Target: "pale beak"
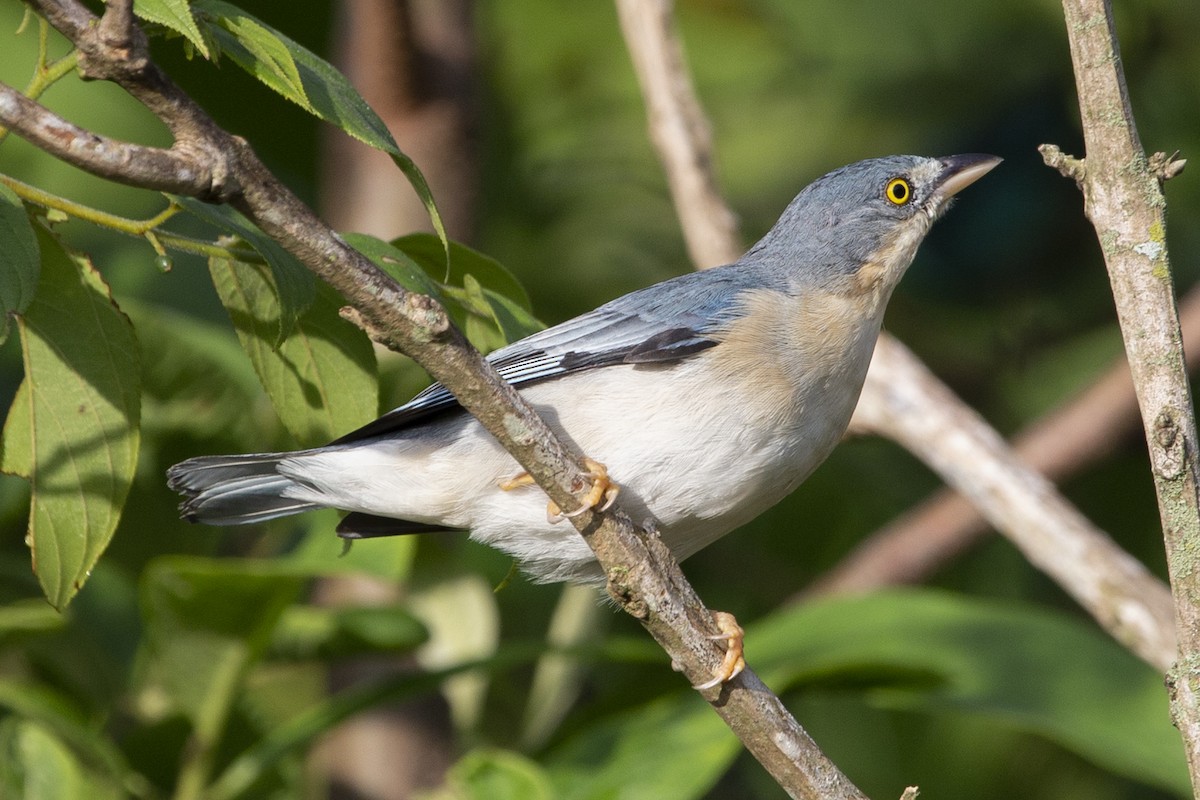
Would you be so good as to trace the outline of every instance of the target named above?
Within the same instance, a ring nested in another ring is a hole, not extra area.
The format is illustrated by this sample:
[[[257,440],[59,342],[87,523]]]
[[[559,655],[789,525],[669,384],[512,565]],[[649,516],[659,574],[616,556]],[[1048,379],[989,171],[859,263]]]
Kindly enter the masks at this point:
[[[932,194],[938,206],[983,176],[999,164],[1003,159],[994,155],[982,154],[964,154],[939,158],[943,168],[937,179],[937,186]]]

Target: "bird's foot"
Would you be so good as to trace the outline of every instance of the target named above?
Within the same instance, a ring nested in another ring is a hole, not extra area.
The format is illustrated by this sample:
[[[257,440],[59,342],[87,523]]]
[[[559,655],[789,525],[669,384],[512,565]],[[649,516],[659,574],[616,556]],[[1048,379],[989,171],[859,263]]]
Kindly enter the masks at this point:
[[[581,502],[580,508],[570,512],[562,512],[561,508],[552,499],[547,506],[547,519],[551,524],[555,524],[567,518],[576,516],[590,509],[606,510],[611,507],[620,491],[620,486],[611,480],[604,465],[590,458],[584,457],[583,462],[586,469],[585,473],[591,480],[591,487]],[[499,488],[507,491],[536,483],[528,472],[521,472],[513,477],[499,483]]]
[[[712,613],[714,621],[720,633],[709,638],[716,641],[724,641],[726,650],[723,661],[716,671],[712,680],[692,687],[702,691],[729,682],[744,670],[746,665],[744,658],[744,631],[731,613],[717,611]]]

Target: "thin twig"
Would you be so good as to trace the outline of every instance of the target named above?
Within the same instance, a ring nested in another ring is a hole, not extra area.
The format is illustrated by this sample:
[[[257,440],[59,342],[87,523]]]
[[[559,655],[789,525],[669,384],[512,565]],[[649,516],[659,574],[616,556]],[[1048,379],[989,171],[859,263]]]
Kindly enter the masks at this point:
[[[1160,182],[1183,167],[1175,159],[1163,156],[1148,159],[1139,139],[1127,91],[1109,0],[1062,0],[1083,124],[1086,159],[1068,159],[1055,147],[1042,148],[1048,164],[1065,171],[1078,182],[1084,196],[1085,211],[1095,227],[1103,251],[1139,403],[1160,510],[1179,638],[1178,661],[1168,674],[1172,717],[1183,736],[1194,793],[1200,794],[1200,563],[1200,482],[1196,426],[1182,348],[1165,235],[1165,205]]]

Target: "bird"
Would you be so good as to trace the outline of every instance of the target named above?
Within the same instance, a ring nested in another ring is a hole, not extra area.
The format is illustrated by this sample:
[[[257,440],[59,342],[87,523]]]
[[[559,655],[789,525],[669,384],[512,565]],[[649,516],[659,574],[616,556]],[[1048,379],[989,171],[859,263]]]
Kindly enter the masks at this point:
[[[906,155],[867,159],[833,170],[803,188],[768,232],[733,264],[678,276],[631,293],[492,352],[487,359],[563,440],[584,454],[592,487],[583,507],[605,508],[617,499],[632,518],[650,520],[675,557],[681,561],[762,513],[791,493],[824,461],[843,436],[861,391],[887,303],[932,225],[950,206],[955,195],[1001,163],[996,155],[966,154],[935,158]],[[347,512],[336,532],[347,540],[442,530],[470,530],[470,537],[511,555],[534,582],[604,583],[604,573],[586,542],[496,440],[438,383],[384,416],[322,447],[290,452],[194,457],[168,469],[168,485],[185,497],[179,509],[186,520],[213,525],[255,523],[326,507]],[[712,684],[730,679],[742,668],[741,631],[730,614],[717,619],[728,655]]]

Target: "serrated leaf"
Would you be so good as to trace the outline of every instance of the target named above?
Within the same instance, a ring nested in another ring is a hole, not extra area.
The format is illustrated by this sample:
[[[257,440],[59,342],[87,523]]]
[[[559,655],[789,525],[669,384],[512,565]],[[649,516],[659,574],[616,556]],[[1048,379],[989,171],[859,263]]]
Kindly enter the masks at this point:
[[[207,204],[193,198],[172,195],[173,200],[190,213],[211,225],[246,242],[265,259],[270,268],[279,307],[276,330],[271,339],[272,345],[278,345],[291,334],[296,321],[314,301],[316,281],[311,272],[293,256],[229,206]]]
[[[148,679],[164,689],[174,705],[191,719],[198,735],[211,742],[219,735],[231,703],[247,669],[261,657],[284,610],[297,599],[306,579],[268,562],[219,560],[167,556],[152,563],[144,573],[141,594],[146,627],[145,648],[150,665]]]
[[[222,6],[214,36],[222,51],[243,69],[272,89],[311,113],[317,113],[307,94],[299,69],[290,49],[280,34],[245,12],[222,3],[207,3],[209,7]]]
[[[378,413],[378,391],[374,350],[366,334],[337,315],[342,299],[324,283],[320,284],[310,308],[296,321],[291,335],[278,347],[273,346],[274,333],[278,328],[279,307],[270,271],[262,265],[212,259],[209,266],[216,289],[230,316],[239,340],[283,424],[302,446],[315,446],[375,419]]]
[[[36,237],[31,222],[19,197],[7,186],[0,184],[0,345],[7,339],[11,315],[25,312],[35,294],[40,270],[40,256]]]
[[[240,67],[280,94],[323,120],[336,126],[352,137],[388,154],[410,182],[425,206],[443,247],[444,259],[449,257],[449,240],[426,179],[411,158],[402,152],[384,123],[343,75],[328,63],[290,38],[236,7],[221,0],[196,0],[193,7],[202,13],[208,30],[223,52]]]
[[[147,21],[161,25],[182,35],[207,59],[211,55],[208,46],[196,23],[188,0],[134,0],[134,14]]]
[[[37,231],[43,261],[39,291],[18,324],[21,335],[25,373],[4,428],[0,470],[30,479],[32,490],[28,540],[32,550],[34,568],[47,599],[61,610],[80,588],[112,537],[133,478],[139,447],[140,370],[137,344],[129,321],[113,304],[109,290],[88,260],[72,258],[49,233]]]

